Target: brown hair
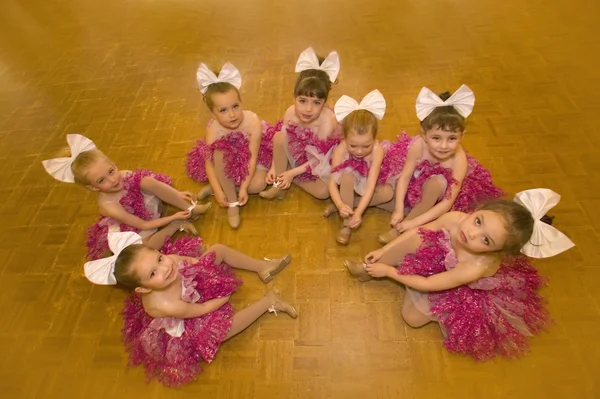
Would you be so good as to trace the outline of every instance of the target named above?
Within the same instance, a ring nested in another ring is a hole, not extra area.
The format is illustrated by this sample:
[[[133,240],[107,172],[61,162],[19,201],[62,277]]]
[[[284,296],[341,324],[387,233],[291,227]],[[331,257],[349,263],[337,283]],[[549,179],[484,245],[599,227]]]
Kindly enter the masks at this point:
[[[229,83],[225,82],[218,82],[209,85],[205,93],[203,98],[208,108],[212,111],[214,107],[214,103],[212,97],[215,94],[225,94],[232,90],[236,92],[239,101],[241,102],[241,97],[239,91],[236,87]]]
[[[514,201],[506,200],[493,200],[482,205],[478,210],[485,210],[494,212],[500,215],[504,218],[507,235],[506,241],[503,248],[499,252],[505,255],[517,255],[526,243],[530,240],[533,233],[534,220],[530,212],[523,206]]]
[[[342,120],[342,127],[345,138],[351,131],[355,131],[359,135],[369,134],[367,133],[372,132],[374,139],[377,135],[378,129],[378,122],[376,117],[369,111],[360,109],[353,111]]]
[[[92,149],[94,150],[85,151],[79,154],[75,159],[71,165],[71,169],[74,175],[75,182],[82,185],[86,185],[90,184],[89,180],[86,178],[85,174],[88,168],[95,163],[101,160],[105,160],[111,163],[112,162],[104,153],[97,149]]]
[[[133,289],[142,286],[139,277],[132,273],[131,266],[138,255],[142,250],[148,248],[143,244],[136,244],[126,247],[119,255],[115,263],[114,275],[117,283],[125,287]]]
[[[332,85],[327,73],[321,70],[315,69],[310,69],[301,72],[296,81],[294,89],[294,97],[302,96],[315,97],[327,101]],[[320,58],[319,62],[323,62]]]
[[[437,107],[420,123],[425,132],[431,129],[439,128],[445,131],[454,132],[464,132],[466,125],[466,119],[461,115],[458,112],[453,106],[445,106],[441,107]],[[446,92],[439,94],[440,99],[445,101],[451,96],[449,92]]]

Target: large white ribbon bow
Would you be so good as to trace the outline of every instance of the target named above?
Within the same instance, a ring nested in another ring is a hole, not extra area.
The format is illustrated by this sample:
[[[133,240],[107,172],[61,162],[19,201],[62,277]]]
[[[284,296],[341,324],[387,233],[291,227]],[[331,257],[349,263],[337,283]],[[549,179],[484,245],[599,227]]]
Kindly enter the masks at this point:
[[[67,134],[67,140],[70,150],[71,156],[41,161],[46,171],[53,177],[58,180],[63,182],[72,183],[75,181],[71,166],[75,159],[83,152],[96,149],[95,145],[91,140],[84,136],[77,134]]]
[[[335,82],[340,70],[340,62],[338,52],[333,51],[324,59],[323,63],[319,64],[318,58],[312,47],[309,47],[301,53],[297,61],[295,68],[296,73],[312,69],[322,70],[327,73],[331,82]]]
[[[459,114],[466,118],[472,113],[475,101],[475,96],[472,90],[467,86],[463,84],[451,97],[444,101],[436,94],[429,89],[425,87],[422,88],[416,100],[416,110],[418,119],[422,121],[436,108],[446,106],[452,106],[457,110]]]
[[[109,257],[84,263],[84,273],[87,279],[94,284],[103,285],[114,285],[117,283],[114,274],[115,263],[120,253],[128,246],[142,243],[142,239],[136,232],[115,232],[111,233],[108,233],[108,241],[109,247],[113,255]]]
[[[363,109],[372,113],[377,119],[381,120],[385,114],[386,106],[386,101],[382,94],[377,90],[373,90],[364,97],[359,104],[354,98],[344,95],[335,103],[334,112],[338,121],[341,122],[347,115],[356,110]]]
[[[541,218],[552,208],[559,203],[561,196],[549,189],[532,189],[517,193],[513,200],[529,210],[534,219],[534,227],[532,236],[528,243],[522,248],[521,252],[526,255],[535,258],[543,258],[550,257],[565,251],[571,248],[575,245],[569,238],[557,229],[552,226],[541,221]]]
[[[223,66],[217,77],[204,63],[201,63],[197,71],[197,81],[201,92],[205,94],[209,86],[216,83],[221,82],[229,83],[238,89],[241,87],[242,81],[241,75],[238,69],[232,63],[227,62]]]

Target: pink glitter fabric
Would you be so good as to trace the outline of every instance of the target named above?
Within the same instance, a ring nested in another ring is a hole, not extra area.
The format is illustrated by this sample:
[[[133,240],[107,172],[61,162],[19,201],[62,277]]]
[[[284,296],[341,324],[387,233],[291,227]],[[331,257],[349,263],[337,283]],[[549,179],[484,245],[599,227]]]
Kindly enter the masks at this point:
[[[171,178],[165,175],[152,172],[148,170],[139,169],[123,178],[123,189],[125,193],[119,202],[127,212],[132,214],[144,220],[152,220],[157,217],[145,207],[143,194],[139,186],[143,177],[152,177],[157,180],[166,184],[172,185]],[[87,257],[91,260],[99,259],[104,257],[110,252],[107,240],[109,225],[118,224],[120,232],[132,231],[139,232],[139,230],[127,225],[118,222],[108,217],[101,216],[96,223],[91,226],[88,230],[88,237],[86,242],[87,250]]]
[[[289,155],[293,158],[295,166],[300,166],[312,160],[315,164],[314,166],[320,162],[322,158],[327,156],[331,149],[339,144],[342,138],[342,134],[340,125],[333,133],[325,139],[321,140],[315,132],[307,128],[303,128],[291,123],[286,126],[286,131],[288,143],[288,149]],[[316,180],[320,177],[313,174],[310,165],[306,172],[300,174],[295,178],[299,181],[312,181]],[[306,151],[309,146],[316,152],[314,155]],[[327,160],[331,165],[331,157]]]
[[[188,158],[186,166],[187,173],[190,178],[199,182],[208,182],[206,171],[205,161],[208,157],[213,163],[214,150],[223,151],[225,164],[225,174],[228,178],[232,179],[238,187],[248,175],[251,156],[249,144],[249,139],[246,133],[240,131],[238,132],[230,132],[219,138],[208,147],[204,139],[198,140],[196,146],[187,154]],[[262,135],[261,142],[257,159],[257,167],[261,167],[265,169],[269,169],[271,165],[273,153],[273,137],[275,133],[281,129],[281,122],[275,125],[271,125],[263,120],[262,125]],[[209,126],[214,121],[210,120]]]
[[[257,166],[260,166],[267,170],[270,169],[273,157],[273,140],[274,134],[282,130],[283,122],[281,121],[277,122],[274,126],[264,121],[262,121],[262,135],[259,152],[257,159]]]
[[[173,337],[164,330],[179,322],[179,319],[169,318],[154,319],[145,313],[140,295],[133,294],[126,300],[123,312],[124,326],[122,332],[122,339],[129,356],[129,366],[143,365],[148,381],[156,379],[166,386],[177,387],[187,384],[195,380],[202,370],[201,361],[210,363],[215,357],[219,347],[226,337],[231,326],[234,313],[232,305],[228,303],[215,311],[198,317],[184,320],[184,333],[179,337]],[[182,299],[187,302],[202,303],[215,298],[231,295],[243,283],[235,277],[227,263],[215,264],[215,253],[207,253],[198,262],[191,264],[184,262],[180,265],[180,272],[183,280]]]
[[[451,352],[470,356],[479,361],[488,360],[498,355],[510,358],[521,356],[529,350],[528,337],[537,334],[547,326],[549,320],[544,301],[537,292],[545,282],[525,256],[504,259],[499,270],[494,276],[483,278],[473,283],[445,291],[424,293],[428,298],[432,320],[439,321],[445,336],[444,346]],[[450,270],[456,266],[457,260],[448,232],[444,230],[435,232],[419,228],[419,233],[423,241],[416,254],[407,254],[398,268],[398,274],[428,276]]]

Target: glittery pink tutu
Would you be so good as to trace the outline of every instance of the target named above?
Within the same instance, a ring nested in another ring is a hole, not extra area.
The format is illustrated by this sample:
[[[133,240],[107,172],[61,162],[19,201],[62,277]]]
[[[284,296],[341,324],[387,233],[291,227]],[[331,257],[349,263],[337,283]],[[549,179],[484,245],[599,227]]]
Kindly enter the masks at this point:
[[[473,283],[444,291],[426,293],[407,288],[407,292],[418,310],[439,322],[445,337],[444,345],[451,352],[470,356],[479,361],[490,359],[498,355],[510,358],[514,358],[524,354],[529,350],[528,337],[538,334],[547,326],[549,319],[544,300],[539,295],[537,291],[545,283],[525,256],[504,259],[500,268],[494,276],[483,278]],[[435,232],[419,228],[419,233],[423,241],[416,254],[407,254],[398,268],[398,274],[430,276],[456,267],[457,259],[447,231]]]
[[[152,177],[156,180],[172,186],[171,178],[165,175],[152,172],[148,170],[139,169],[122,178],[124,194],[119,202],[127,212],[132,214],[146,221],[155,219],[161,215],[146,208],[143,194],[140,188],[141,178],[148,177]],[[140,230],[117,221],[109,217],[101,216],[96,223],[91,226],[88,230],[88,237],[86,242],[87,250],[87,257],[91,260],[99,259],[105,256],[110,252],[108,244],[108,236],[109,226],[118,226],[118,231],[122,232],[131,231],[139,233]]]
[[[241,132],[231,132],[219,138],[208,147],[204,139],[198,140],[196,146],[187,154],[188,158],[186,166],[188,176],[192,179],[199,182],[207,182],[208,178],[206,172],[205,162],[208,157],[212,163],[215,150],[223,152],[225,167],[225,176],[233,180],[238,187],[248,175],[251,156],[248,134]],[[263,120],[262,125],[262,135],[261,142],[257,159],[257,167],[265,169],[269,169],[271,165],[273,153],[273,137],[275,133],[281,129],[281,124],[271,125]]]
[[[129,356],[129,366],[143,365],[148,381],[156,379],[168,387],[177,387],[193,382],[202,371],[201,361],[210,363],[214,358],[220,345],[225,339],[231,327],[234,310],[229,302],[213,312],[194,318],[183,320],[183,333],[178,337],[169,334],[164,330],[181,323],[181,319],[169,318],[152,318],[145,312],[140,295],[133,294],[126,300],[123,312],[124,324],[122,332],[122,339]],[[243,283],[235,277],[227,263],[215,264],[215,253],[207,253],[195,264],[181,263],[180,270],[183,281],[182,299],[188,302],[202,303],[215,298],[231,295]]]
[[[398,136],[396,141],[383,140],[379,143],[385,153],[376,185],[382,185],[389,184],[395,187],[397,179],[401,173],[407,155],[408,143],[406,143],[403,136]],[[363,158],[357,158],[347,153],[347,158],[340,164],[331,170],[332,176],[339,185],[342,174],[349,173],[353,173],[356,179],[355,190],[359,195],[363,195],[370,166],[370,162]]]
[[[310,165],[305,172],[299,175],[295,178],[299,181],[312,181],[329,176],[331,167],[331,157],[334,147],[339,144],[343,136],[340,125],[330,136],[322,140],[311,129],[299,127],[298,125],[290,124],[286,125],[287,147],[286,154],[292,168],[302,165],[310,161]]]

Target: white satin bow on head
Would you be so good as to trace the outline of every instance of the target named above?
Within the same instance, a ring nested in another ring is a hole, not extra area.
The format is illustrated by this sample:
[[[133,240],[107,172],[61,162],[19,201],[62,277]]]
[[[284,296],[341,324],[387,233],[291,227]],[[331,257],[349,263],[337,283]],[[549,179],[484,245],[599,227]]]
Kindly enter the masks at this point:
[[[557,229],[552,226],[541,221],[541,218],[552,208],[559,203],[561,196],[549,189],[532,189],[520,192],[514,197],[514,201],[522,205],[529,210],[534,219],[534,226],[532,236],[527,244],[522,248],[521,252],[526,255],[535,258],[543,258],[550,257],[565,251],[571,248],[575,245],[569,238]]]
[[[422,88],[416,100],[416,110],[418,119],[422,121],[436,108],[446,106],[452,106],[457,110],[459,114],[466,118],[472,113],[475,101],[475,97],[473,92],[467,85],[461,85],[461,87],[446,100],[444,101],[429,89],[425,87]]]
[[[117,283],[114,274],[115,263],[120,253],[127,247],[134,244],[142,244],[142,239],[136,232],[114,232],[108,234],[108,241],[109,247],[113,255],[109,257],[84,263],[84,273],[87,279],[94,284],[103,285],[114,285]]]
[[[227,62],[222,68],[217,77],[204,63],[201,63],[197,71],[197,81],[201,92],[205,94],[209,86],[216,83],[221,82],[229,83],[238,89],[241,87],[242,81],[241,75],[238,69],[231,63]]]
[[[318,58],[311,46],[301,53],[297,61],[295,69],[296,73],[312,69],[322,70],[327,73],[331,82],[335,82],[340,70],[340,62],[338,53],[336,51],[332,51],[325,59],[323,63],[319,64]]]
[[[383,118],[386,108],[386,101],[382,94],[377,90],[373,90],[364,97],[359,104],[355,99],[354,99],[344,94],[336,103],[334,107],[334,112],[338,121],[341,122],[347,115],[356,110],[363,109],[371,112],[379,121]]]
[[[96,149],[95,144],[89,139],[84,136],[77,134],[67,134],[67,140],[71,154],[71,156],[41,161],[45,169],[51,176],[60,181],[65,182],[72,183],[75,181],[73,172],[71,168],[72,164],[80,153]]]

